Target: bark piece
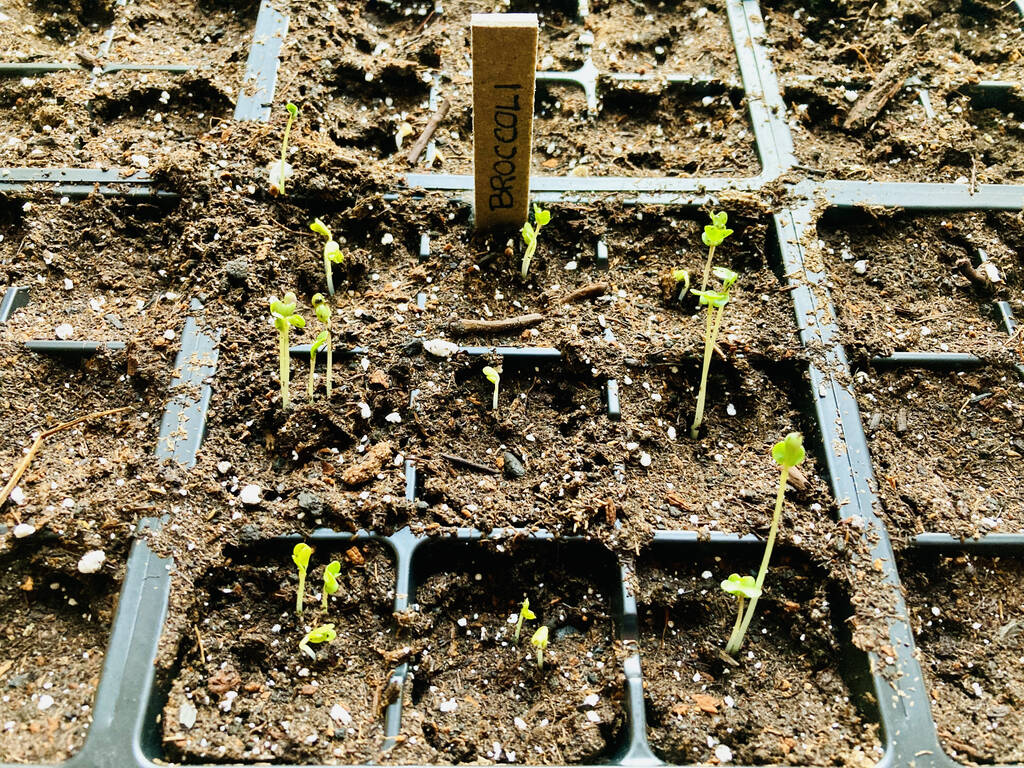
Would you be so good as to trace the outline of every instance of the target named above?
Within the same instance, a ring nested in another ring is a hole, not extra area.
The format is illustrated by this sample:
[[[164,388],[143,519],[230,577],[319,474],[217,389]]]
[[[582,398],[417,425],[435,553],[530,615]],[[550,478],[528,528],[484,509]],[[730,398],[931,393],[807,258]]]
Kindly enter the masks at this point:
[[[377,444],[368,449],[363,458],[358,464],[348,467],[341,475],[342,482],[349,486],[359,486],[371,480],[380,470],[393,454],[393,446],[388,440]]]

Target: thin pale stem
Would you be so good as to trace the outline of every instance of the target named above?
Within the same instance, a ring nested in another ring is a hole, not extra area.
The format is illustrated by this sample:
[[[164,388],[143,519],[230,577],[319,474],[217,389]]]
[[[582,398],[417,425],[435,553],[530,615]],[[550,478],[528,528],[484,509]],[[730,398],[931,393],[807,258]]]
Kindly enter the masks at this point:
[[[492,400],[492,410],[495,411],[498,409],[498,405],[499,389],[500,384],[496,382],[494,385],[494,388]]]
[[[280,192],[281,196],[285,196],[286,172],[286,156],[290,132],[291,127],[294,119],[289,112],[289,117],[287,121],[282,143],[281,158],[281,163]]]
[[[516,629],[514,635],[514,642],[518,642],[524,621],[524,617],[522,613],[520,613],[516,626]]]
[[[710,274],[715,246],[709,246],[708,256],[704,267],[700,292],[705,292],[710,275]]]
[[[303,612],[303,606],[305,583],[306,571],[300,568],[299,573],[298,585],[296,597],[296,614],[300,616]]]
[[[543,649],[538,647],[536,652],[537,658],[538,668],[543,670]]]
[[[316,355],[316,350],[311,348],[310,355],[310,360],[308,382],[307,391],[308,399],[312,401],[314,394],[314,379]]]
[[[757,594],[750,601],[735,643],[731,641],[726,648],[726,654],[735,655],[739,650],[742,642],[754,614],[767,571],[781,519],[786,485],[790,467],[783,464],[773,518],[765,550],[755,584]]]
[[[325,246],[324,257],[324,266],[326,282],[330,297],[335,294],[335,290],[333,280],[333,272],[332,265]]]
[[[522,261],[521,275],[523,279],[526,279],[531,262],[536,250],[536,236],[528,245]]]
[[[279,333],[279,371],[282,402],[282,408],[287,409],[290,403],[289,388],[290,366],[288,336],[287,328]]]
[[[744,613],[744,599],[742,595],[738,595],[738,607],[736,619],[726,647],[732,647],[734,643],[738,645],[739,643],[739,634]]]
[[[328,593],[325,585],[323,592],[322,601],[322,608],[324,612],[328,612]]]
[[[327,327],[328,333],[327,342],[327,356],[326,363],[327,367],[326,374],[326,392],[328,400],[331,396],[332,388],[333,362],[333,343],[329,321]]]
[[[715,315],[715,310],[709,303],[706,329],[704,357],[703,361],[701,382],[698,397],[697,407],[694,422],[691,428],[691,439],[697,439],[703,418],[706,400],[707,380],[713,351],[724,311],[724,306],[718,309]],[[714,323],[711,322],[714,315]]]

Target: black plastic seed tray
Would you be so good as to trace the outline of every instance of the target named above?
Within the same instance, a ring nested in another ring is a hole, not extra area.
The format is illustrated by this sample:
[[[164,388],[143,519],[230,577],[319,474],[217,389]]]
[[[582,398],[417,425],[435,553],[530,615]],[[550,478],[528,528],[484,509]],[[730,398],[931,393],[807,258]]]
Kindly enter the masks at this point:
[[[753,178],[542,177],[532,180],[535,198],[549,203],[583,201],[614,193],[627,203],[694,207],[717,202],[722,193],[771,191],[777,260],[788,280],[801,340],[808,350],[809,394],[818,430],[811,439],[838,502],[840,518],[860,519],[873,566],[894,589],[887,620],[892,657],[859,651],[846,640],[840,640],[853,691],[867,720],[879,723],[883,754],[878,765],[935,768],[957,765],[940,744],[906,606],[900,592],[901,574],[880,509],[873,469],[850,368],[828,292],[829,276],[814,250],[817,222],[825,210],[892,206],[913,211],[1019,210],[1024,200],[1024,186],[830,181],[804,175],[796,160],[783,97],[771,63],[760,8],[756,0],[727,0],[726,9],[762,172]],[[553,537],[543,532],[495,531],[485,536],[469,529],[447,537],[417,536],[405,528],[390,537],[319,530],[308,538],[325,544],[380,541],[393,553],[396,569],[394,610],[403,612],[413,604],[419,579],[427,568],[439,568],[455,553],[468,558],[486,558],[497,541],[547,549],[553,557],[585,555],[611,596],[618,638],[627,651],[622,664],[625,734],[610,764],[629,766],[663,765],[649,748],[635,576],[647,555],[683,565],[698,552],[758,552],[763,545],[757,538],[714,534],[701,538],[696,531],[659,531],[641,558],[614,555],[592,541]],[[76,768],[154,768],[166,760],[157,719],[167,694],[154,685],[154,663],[168,604],[174,564],[155,556],[141,537],[131,550],[86,744],[66,765]],[[156,455],[191,468],[201,441],[212,387],[216,385],[218,331],[204,327],[201,306],[196,303],[185,325]],[[288,17],[262,3],[235,119],[269,120],[279,54],[286,35]],[[0,169],[0,192],[20,193],[31,183],[48,182],[58,194],[86,195],[97,186],[103,195],[154,195],[146,176],[80,169]],[[938,532],[917,535],[912,549],[957,554],[973,552],[1012,556],[1024,554],[1023,531],[962,540]],[[979,357],[956,351],[939,355],[905,352],[871,361],[879,369],[915,367],[963,370],[986,366]],[[581,87],[592,110],[597,105],[603,82],[649,75],[599,72],[589,60],[577,72],[541,74],[541,80]],[[471,190],[471,177],[415,172],[405,178],[408,186],[463,196]],[[559,349],[465,347],[470,355],[522,356],[558,366]],[[0,322],[28,300],[25,289],[9,288],[0,304]],[[401,730],[402,698],[386,709],[386,736],[392,741]],[[1005,83],[975,86],[971,97],[987,101],[1006,97]],[[610,418],[630,404],[619,402],[615,380],[606,383]],[[734,83],[711,83],[709,78],[677,78],[680,83],[696,87],[740,87]],[[406,496],[416,499],[417,468],[406,462]],[[1015,321],[1008,304],[994,307],[1008,333],[1014,333]],[[297,537],[264,542],[284,559]],[[391,673],[399,686],[411,672],[403,663]],[[608,264],[608,246],[597,243],[597,262]],[[429,255],[429,236],[424,236],[420,253]],[[308,355],[308,346],[297,346],[291,353]],[[142,528],[159,527],[159,521],[148,520]],[[780,181],[787,193],[778,204]]]

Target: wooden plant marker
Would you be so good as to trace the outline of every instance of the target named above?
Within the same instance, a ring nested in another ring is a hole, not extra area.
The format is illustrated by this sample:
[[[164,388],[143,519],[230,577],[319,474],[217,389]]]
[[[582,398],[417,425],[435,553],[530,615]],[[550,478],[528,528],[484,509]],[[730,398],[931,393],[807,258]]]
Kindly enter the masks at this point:
[[[519,228],[527,220],[528,212],[538,23],[536,14],[473,14],[471,20],[472,37],[475,219],[476,228],[483,230],[505,227]]]

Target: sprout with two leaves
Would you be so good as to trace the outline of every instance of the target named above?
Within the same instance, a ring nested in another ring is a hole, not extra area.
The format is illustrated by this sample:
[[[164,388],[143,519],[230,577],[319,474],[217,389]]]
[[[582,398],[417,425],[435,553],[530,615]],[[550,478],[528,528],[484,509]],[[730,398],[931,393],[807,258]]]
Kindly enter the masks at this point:
[[[328,643],[336,639],[337,635],[333,623],[323,625],[319,626],[308,632],[298,644],[300,650],[314,660],[316,660],[316,656],[314,652],[310,647],[310,643],[317,644]]]
[[[744,615],[744,600],[754,600],[760,596],[760,590],[756,585],[755,577],[748,575],[742,576],[733,572],[727,579],[721,582],[721,589],[728,594],[737,598],[738,604],[737,615],[728,644],[730,647],[740,632]],[[737,646],[741,643],[743,637],[740,637]]]
[[[316,218],[310,225],[311,230],[325,238],[325,242],[323,250],[323,260],[325,276],[329,295],[333,296],[335,292],[333,281],[332,263],[341,264],[344,260],[344,255],[341,251],[338,242],[334,239],[331,231],[320,218]]]
[[[722,587],[726,592],[736,595],[736,590],[747,590],[740,593],[740,612],[744,595],[750,600],[741,622],[737,621],[725,649],[726,653],[734,656],[739,652],[760,596],[781,520],[786,485],[790,470],[803,462],[805,458],[802,434],[793,431],[783,440],[772,447],[772,457],[781,468],[780,482],[771,525],[764,553],[756,579],[749,577],[738,577],[735,573],[726,581],[722,582]]]
[[[716,247],[722,244],[727,237],[734,232],[726,227],[728,217],[725,211],[711,213],[712,224],[705,226],[702,236],[702,241],[709,249],[703,272],[700,292],[704,292],[707,288],[714,254]]]
[[[546,625],[542,625],[531,637],[531,643],[536,649],[536,656],[539,669],[543,669],[543,660],[544,652],[548,646],[549,634],[549,630]]]
[[[341,568],[341,563],[335,559],[329,563],[325,568],[323,576],[324,581],[322,595],[322,608],[325,613],[328,609],[328,597],[338,592],[340,588],[340,584],[338,578]]]
[[[279,367],[282,407],[286,409],[290,406],[289,388],[290,370],[289,331],[291,327],[305,328],[305,319],[295,313],[296,305],[296,295],[289,291],[281,301],[271,296],[270,303],[270,310],[274,325],[279,333]]]
[[[300,616],[303,612],[303,606],[305,587],[305,581],[308,569],[310,557],[313,551],[310,546],[300,541],[293,549],[292,558],[298,570],[298,584],[296,598],[296,614]]]
[[[317,293],[312,298],[311,303],[317,318],[325,327],[318,334],[310,346],[310,364],[308,386],[308,397],[312,401],[314,390],[314,371],[317,352],[322,348],[326,348],[327,359],[326,382],[326,391],[328,399],[331,397],[332,389],[333,359],[333,347],[331,333],[331,308],[322,294]]]
[[[524,620],[532,620],[536,619],[536,615],[530,610],[528,597],[522,602],[519,614],[514,635],[514,642],[518,643],[520,636]]]
[[[482,369],[482,372],[486,379],[493,384],[492,410],[496,411],[498,407],[498,401],[500,382],[500,374],[498,370],[491,366],[487,366]]]
[[[690,288],[691,279],[689,271],[685,269],[676,269],[672,271],[671,276],[676,285],[681,285],[677,300],[681,303]]]
[[[708,374],[712,355],[720,329],[725,307],[729,301],[731,288],[738,278],[738,273],[723,267],[716,267],[713,274],[723,283],[720,291],[691,291],[700,299],[700,304],[707,307],[702,374],[695,417],[690,433],[692,439],[697,439],[704,414]]]
[[[533,208],[535,225],[531,226],[529,221],[525,222],[522,229],[522,237],[527,247],[521,265],[521,276],[525,281],[533,257],[536,251],[539,234],[542,227],[550,222],[551,212],[534,203]]]

